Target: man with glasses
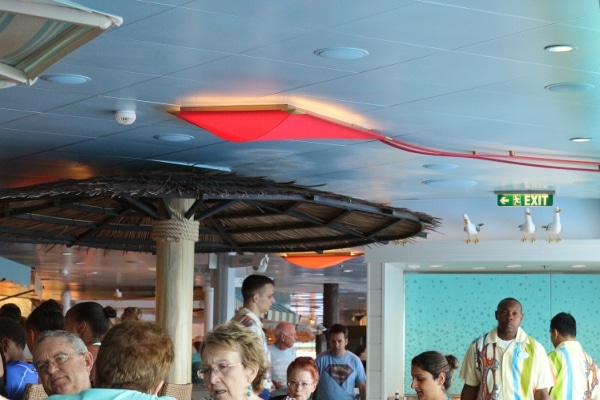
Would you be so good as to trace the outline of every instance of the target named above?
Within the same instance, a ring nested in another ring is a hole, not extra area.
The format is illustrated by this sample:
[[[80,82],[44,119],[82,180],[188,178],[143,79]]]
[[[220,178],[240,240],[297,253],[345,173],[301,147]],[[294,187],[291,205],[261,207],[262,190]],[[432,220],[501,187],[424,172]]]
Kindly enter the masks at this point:
[[[56,331],[45,331],[41,334],[35,347],[33,358],[34,364],[38,373],[40,382],[48,395],[61,394],[74,394],[91,387],[90,380],[90,374],[93,364],[93,357],[88,351],[84,342],[77,336],[68,332],[60,330]]]
[[[294,345],[296,338],[296,333],[295,326],[289,322],[283,321],[278,323],[274,330],[275,342],[269,345],[269,350],[271,358],[271,366],[272,380],[276,390],[271,392],[271,397],[287,393],[287,369],[291,362],[296,359],[296,349]]]
[[[54,396],[53,400],[155,400],[159,399],[175,400],[170,397],[157,397],[170,370],[174,357],[174,348],[171,340],[164,330],[154,323],[147,321],[128,321],[117,325],[109,330],[104,338],[98,354],[94,379],[95,387],[86,389],[78,393]],[[64,366],[71,362],[54,356],[49,358],[38,360],[36,364],[47,370]],[[70,359],[76,360],[77,356],[73,355]]]

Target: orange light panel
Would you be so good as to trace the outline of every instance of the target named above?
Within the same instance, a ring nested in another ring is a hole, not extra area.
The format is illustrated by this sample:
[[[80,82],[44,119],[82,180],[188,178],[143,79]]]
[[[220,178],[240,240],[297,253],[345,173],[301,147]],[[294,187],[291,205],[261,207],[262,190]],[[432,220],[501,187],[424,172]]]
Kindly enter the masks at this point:
[[[282,256],[285,260],[289,262],[304,268],[317,269],[321,269],[331,267],[353,258],[364,254],[364,252],[358,251],[354,251],[350,252],[346,251],[344,252],[333,252],[321,254],[308,252],[308,253],[300,252],[302,253],[288,253]]]

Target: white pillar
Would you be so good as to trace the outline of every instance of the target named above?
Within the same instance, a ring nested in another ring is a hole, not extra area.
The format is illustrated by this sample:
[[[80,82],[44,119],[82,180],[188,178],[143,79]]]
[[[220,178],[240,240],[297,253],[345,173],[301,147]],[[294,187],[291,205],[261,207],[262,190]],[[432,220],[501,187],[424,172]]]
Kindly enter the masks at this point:
[[[215,282],[213,286],[215,291],[214,302],[214,324],[217,325],[227,321],[228,320],[233,317],[235,310],[235,277],[236,269],[229,267],[228,255],[225,252],[217,255],[217,269],[213,271],[211,282]]]
[[[386,399],[398,391],[402,397],[404,393],[404,335],[404,273],[401,267],[392,263],[382,263],[374,262],[368,264],[367,314],[368,318],[367,331],[367,367],[368,371],[367,398],[375,400]]]
[[[210,282],[209,282],[203,286],[204,296],[204,336],[213,329],[214,325],[214,288],[210,287]]]
[[[192,327],[193,301],[194,263],[195,243],[198,239],[198,222],[188,220],[182,217],[193,203],[193,199],[168,199],[167,204],[172,213],[172,219],[156,221],[153,226],[153,237],[157,243],[156,265],[157,271],[156,298],[156,322],[167,331],[175,347],[175,358],[167,378],[168,382],[181,384],[190,382],[191,372]]]
[[[63,312],[66,316],[67,311],[71,308],[71,302],[72,298],[71,293],[69,290],[64,290],[61,294],[61,301],[63,308]]]

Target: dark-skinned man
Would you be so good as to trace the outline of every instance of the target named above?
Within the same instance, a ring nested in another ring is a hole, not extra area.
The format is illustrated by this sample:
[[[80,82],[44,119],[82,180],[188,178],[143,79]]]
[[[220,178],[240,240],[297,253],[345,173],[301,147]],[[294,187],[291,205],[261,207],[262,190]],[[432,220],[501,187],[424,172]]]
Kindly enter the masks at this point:
[[[497,326],[488,333],[474,340],[469,347],[463,361],[460,376],[465,382],[461,394],[461,400],[549,400],[549,389],[555,384],[549,361],[543,346],[532,337],[526,334],[520,326],[524,316],[520,302],[513,298],[505,298],[499,303],[495,312]]]

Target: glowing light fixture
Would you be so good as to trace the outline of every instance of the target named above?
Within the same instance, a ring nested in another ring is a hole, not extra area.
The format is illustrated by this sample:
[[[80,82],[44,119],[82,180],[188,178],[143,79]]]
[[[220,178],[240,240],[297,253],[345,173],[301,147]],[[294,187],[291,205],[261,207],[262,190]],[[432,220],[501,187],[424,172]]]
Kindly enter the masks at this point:
[[[188,122],[207,130],[223,139],[234,142],[244,142],[258,140],[341,139],[376,139],[381,136],[360,127],[318,115],[284,104],[252,106],[234,106],[190,108],[182,107],[179,112],[175,112],[176,116]]]
[[[289,262],[304,268],[317,269],[332,267],[355,257],[361,256],[365,253],[361,251],[343,251],[334,250],[330,251],[324,251],[323,253],[309,252],[298,252],[281,254],[282,258]]]
[[[575,48],[575,46],[564,44],[557,44],[553,45],[549,45],[543,48],[547,51],[550,52],[555,52],[560,53],[573,51]]]

